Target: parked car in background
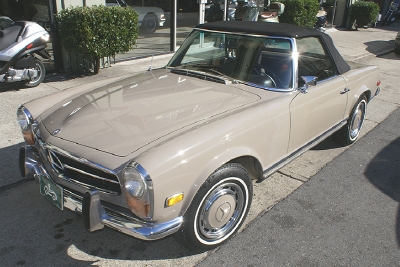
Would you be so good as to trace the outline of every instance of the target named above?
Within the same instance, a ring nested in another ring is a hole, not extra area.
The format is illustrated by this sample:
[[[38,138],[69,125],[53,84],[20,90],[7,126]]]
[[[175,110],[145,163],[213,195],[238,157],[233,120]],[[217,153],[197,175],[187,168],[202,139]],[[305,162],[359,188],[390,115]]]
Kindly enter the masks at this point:
[[[106,6],[113,6],[117,5],[122,6],[129,6],[133,9],[138,12],[139,17],[138,15],[139,27],[151,33],[155,32],[158,27],[162,27],[164,25],[165,21],[164,11],[161,8],[152,6],[145,6],[143,0],[129,0],[125,2],[125,0],[106,0]]]
[[[396,54],[400,54],[400,32],[398,32],[396,37],[395,40],[395,44],[394,51]]]
[[[3,29],[11,27],[14,23],[15,22],[8,17],[4,16],[0,16],[0,30],[4,30]]]
[[[20,172],[27,178],[35,177],[39,182],[38,191],[60,210],[67,209],[83,214],[85,227],[91,231],[99,230],[107,226],[142,240],[153,240],[172,235],[189,250],[202,251],[213,249],[230,239],[244,222],[252,202],[254,180],[262,181],[274,172],[332,134],[339,143],[346,145],[356,141],[362,128],[369,102],[380,92],[380,67],[346,62],[338,52],[329,36],[315,29],[283,24],[247,21],[221,21],[197,25],[185,40],[165,68],[154,69],[98,88],[72,88],[25,103],[17,110],[17,117],[26,145],[20,149]]]

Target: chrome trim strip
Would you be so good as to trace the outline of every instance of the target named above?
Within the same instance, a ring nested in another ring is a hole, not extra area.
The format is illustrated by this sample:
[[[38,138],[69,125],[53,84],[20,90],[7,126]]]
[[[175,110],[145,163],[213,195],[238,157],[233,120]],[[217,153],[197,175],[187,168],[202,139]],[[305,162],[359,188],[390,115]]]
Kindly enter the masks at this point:
[[[146,181],[152,181],[151,177],[150,176],[144,168],[138,163],[134,161],[132,161],[132,163],[133,167],[137,170]]]
[[[147,186],[147,189],[145,195],[141,198],[146,199],[147,197],[147,202],[150,203],[150,213],[148,219],[150,219],[153,217],[154,213],[154,193],[153,184],[152,180],[150,176],[144,168],[144,167],[135,161],[132,161],[131,163],[136,170],[137,170],[144,180]],[[124,188],[125,186],[125,180],[123,186]],[[126,167],[128,165],[127,163]]]
[[[44,147],[46,149],[54,150],[65,156],[82,163],[82,164],[86,164],[94,168],[96,168],[100,170],[114,175],[118,178],[117,174],[116,172],[101,165],[90,161],[82,157],[77,156],[71,153],[53,145],[48,143],[41,140],[40,141],[40,146]]]
[[[107,178],[98,176],[94,174],[88,173],[82,170],[80,170],[66,164],[62,166],[69,169],[94,178],[95,179],[111,183],[120,185],[120,180],[116,172],[101,165],[92,162],[84,158],[73,155],[73,154],[55,146],[45,142],[39,138],[37,138],[38,142],[39,152],[42,151],[42,157],[46,158],[50,162],[52,161],[48,157],[48,151],[54,151],[70,159],[85,165],[92,168],[97,169],[106,173],[113,175],[115,178],[115,180],[111,180]],[[52,167],[53,170],[57,176],[57,177],[66,181],[74,184],[79,185],[87,189],[95,188],[106,194],[118,195],[120,192],[113,191],[102,188],[96,187],[95,185],[83,183],[77,180],[72,177],[67,177]]]
[[[84,188],[89,190],[90,189],[95,189],[100,191],[103,193],[110,195],[120,195],[120,193],[113,191],[112,191],[102,188],[97,187],[93,185],[89,185],[76,180],[68,177],[63,176],[62,174],[58,174],[58,178],[68,182],[72,184],[78,185]]]
[[[105,178],[89,173],[79,169],[73,167],[66,164],[62,165],[66,168],[67,168],[80,173],[85,175],[90,176],[97,179],[108,182],[116,184],[119,184],[119,182]]]
[[[290,162],[321,142],[338,130],[342,127],[347,123],[348,118],[346,118],[319,136],[294,152],[290,155],[284,158],[265,170],[264,170],[262,179],[258,179],[261,181],[265,179],[273,173],[289,163]]]

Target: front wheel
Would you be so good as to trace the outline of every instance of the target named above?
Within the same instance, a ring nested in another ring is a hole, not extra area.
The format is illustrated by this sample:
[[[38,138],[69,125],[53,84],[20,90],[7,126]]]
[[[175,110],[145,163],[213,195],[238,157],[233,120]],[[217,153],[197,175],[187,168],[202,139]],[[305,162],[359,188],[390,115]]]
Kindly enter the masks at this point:
[[[27,84],[26,82],[26,87],[35,87],[39,85],[44,79],[45,75],[45,67],[43,63],[38,59],[35,58],[35,68],[33,68],[37,71],[37,75],[31,79]]]
[[[224,165],[215,171],[204,183],[196,194],[184,216],[183,224],[178,232],[174,236],[182,245],[194,251],[203,252],[218,247],[232,237],[238,230],[244,221],[248,213],[249,208],[251,204],[253,191],[252,182],[246,170],[239,164],[230,163]]]
[[[346,125],[337,132],[335,133],[334,140],[343,145],[349,145],[353,143],[357,140],[365,119],[367,107],[367,99],[365,95],[362,95],[357,102],[351,111],[350,116]]]

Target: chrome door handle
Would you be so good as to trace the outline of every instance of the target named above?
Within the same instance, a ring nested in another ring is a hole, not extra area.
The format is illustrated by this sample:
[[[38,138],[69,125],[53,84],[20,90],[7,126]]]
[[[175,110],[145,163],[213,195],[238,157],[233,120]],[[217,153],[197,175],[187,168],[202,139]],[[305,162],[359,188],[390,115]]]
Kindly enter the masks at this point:
[[[340,94],[344,94],[350,91],[350,89],[346,88],[342,91],[340,91]]]

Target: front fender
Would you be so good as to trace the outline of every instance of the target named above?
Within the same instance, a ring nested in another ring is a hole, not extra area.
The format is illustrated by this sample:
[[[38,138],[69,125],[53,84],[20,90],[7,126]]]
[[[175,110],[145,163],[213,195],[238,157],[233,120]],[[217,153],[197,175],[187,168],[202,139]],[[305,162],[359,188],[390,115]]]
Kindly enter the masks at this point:
[[[207,178],[222,165],[241,157],[250,157],[256,159],[260,168],[266,168],[286,155],[289,135],[290,120],[287,108],[287,103],[277,106],[272,115],[268,110],[270,105],[261,104],[262,108],[250,108],[245,111],[232,113],[223,118],[217,118],[213,121],[205,122],[161,142],[132,158],[137,162],[141,164],[149,174],[153,182],[154,192],[154,220],[167,221],[184,214],[196,193]],[[171,207],[165,207],[166,198],[180,192],[184,192],[184,200]]]

